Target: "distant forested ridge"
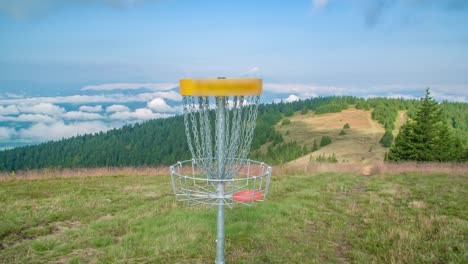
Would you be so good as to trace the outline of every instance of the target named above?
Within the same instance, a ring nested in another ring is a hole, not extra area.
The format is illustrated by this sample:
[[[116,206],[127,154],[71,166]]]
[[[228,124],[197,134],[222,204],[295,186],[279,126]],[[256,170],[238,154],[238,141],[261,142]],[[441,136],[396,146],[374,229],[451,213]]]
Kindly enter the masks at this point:
[[[7,171],[53,167],[95,167],[118,166],[155,166],[172,164],[180,160],[190,159],[191,155],[187,147],[183,117],[181,115],[164,119],[160,119],[124,126],[120,128],[94,134],[90,134],[29,146],[0,151],[0,170]],[[257,124],[251,148],[251,157],[267,162],[273,165],[287,162],[312,151],[295,142],[286,142],[281,134],[273,127],[285,117],[289,117],[298,112],[303,115],[310,110],[320,114],[343,111],[350,105],[356,105],[357,109],[372,110],[372,117],[380,123],[390,132],[395,126],[395,121],[400,110],[406,110],[410,118],[420,101],[412,100],[381,98],[373,98],[365,99],[348,96],[335,96],[331,97],[319,97],[287,103],[283,102],[259,105]],[[441,106],[444,110],[444,115],[451,127],[460,138],[465,146],[468,142],[468,104],[443,102]]]

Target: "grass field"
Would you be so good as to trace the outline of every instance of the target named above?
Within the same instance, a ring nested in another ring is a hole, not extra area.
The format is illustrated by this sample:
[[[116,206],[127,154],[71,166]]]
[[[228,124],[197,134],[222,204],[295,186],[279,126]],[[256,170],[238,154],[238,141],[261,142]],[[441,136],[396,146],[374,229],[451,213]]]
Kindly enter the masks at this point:
[[[323,173],[312,175],[273,175],[267,202],[251,207],[239,207],[226,211],[226,263],[468,263],[468,257],[468,179],[466,175],[406,173],[398,175],[385,175],[361,176],[349,174]],[[168,176],[105,176],[46,179],[40,180],[15,180],[0,182],[0,263],[213,263],[215,256],[215,232],[216,210],[200,207],[188,208],[174,201]]]

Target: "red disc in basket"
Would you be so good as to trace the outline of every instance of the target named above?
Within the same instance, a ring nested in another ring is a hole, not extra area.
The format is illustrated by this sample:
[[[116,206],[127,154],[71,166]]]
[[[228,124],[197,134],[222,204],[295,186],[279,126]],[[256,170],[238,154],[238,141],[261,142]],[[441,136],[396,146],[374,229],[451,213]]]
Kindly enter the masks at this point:
[[[233,198],[233,200],[241,202],[246,202],[258,200],[262,198],[263,198],[263,193],[259,191],[249,190],[244,190],[246,191],[242,191],[234,193]]]

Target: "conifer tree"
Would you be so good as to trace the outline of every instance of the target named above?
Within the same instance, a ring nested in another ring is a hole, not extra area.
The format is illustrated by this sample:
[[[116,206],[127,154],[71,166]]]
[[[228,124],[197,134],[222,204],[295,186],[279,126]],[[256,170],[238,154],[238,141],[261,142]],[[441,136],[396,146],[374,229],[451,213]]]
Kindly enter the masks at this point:
[[[438,104],[430,95],[429,89],[426,89],[425,97],[421,99],[421,103],[413,120],[409,120],[401,127],[400,132],[395,140],[395,144],[391,147],[388,155],[388,159],[394,161],[406,160],[423,161],[444,161],[459,160],[463,158],[459,155],[453,153],[463,153],[463,148],[455,138],[446,121],[443,116],[442,111]]]
[[[384,147],[388,148],[390,147],[392,143],[394,138],[392,132],[390,130],[386,130],[380,141],[380,142]]]

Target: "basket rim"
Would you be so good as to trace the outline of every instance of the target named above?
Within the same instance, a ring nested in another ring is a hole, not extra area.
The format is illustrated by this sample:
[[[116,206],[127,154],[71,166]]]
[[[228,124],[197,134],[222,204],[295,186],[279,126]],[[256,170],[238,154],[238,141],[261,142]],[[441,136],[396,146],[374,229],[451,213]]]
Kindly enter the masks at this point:
[[[236,159],[239,160],[244,160],[250,163],[254,163],[264,169],[261,174],[252,176],[242,173],[237,174],[245,177],[236,177],[229,179],[216,179],[197,177],[193,175],[181,174],[176,171],[176,167],[182,168],[183,165],[195,161],[195,159],[191,159],[189,160],[180,161],[175,164],[170,166],[170,170],[171,174],[182,178],[199,181],[210,182],[230,182],[243,181],[248,179],[252,179],[261,178],[266,176],[272,173],[272,167],[268,165],[263,162],[258,161],[249,159]],[[215,158],[212,160],[216,160]]]

